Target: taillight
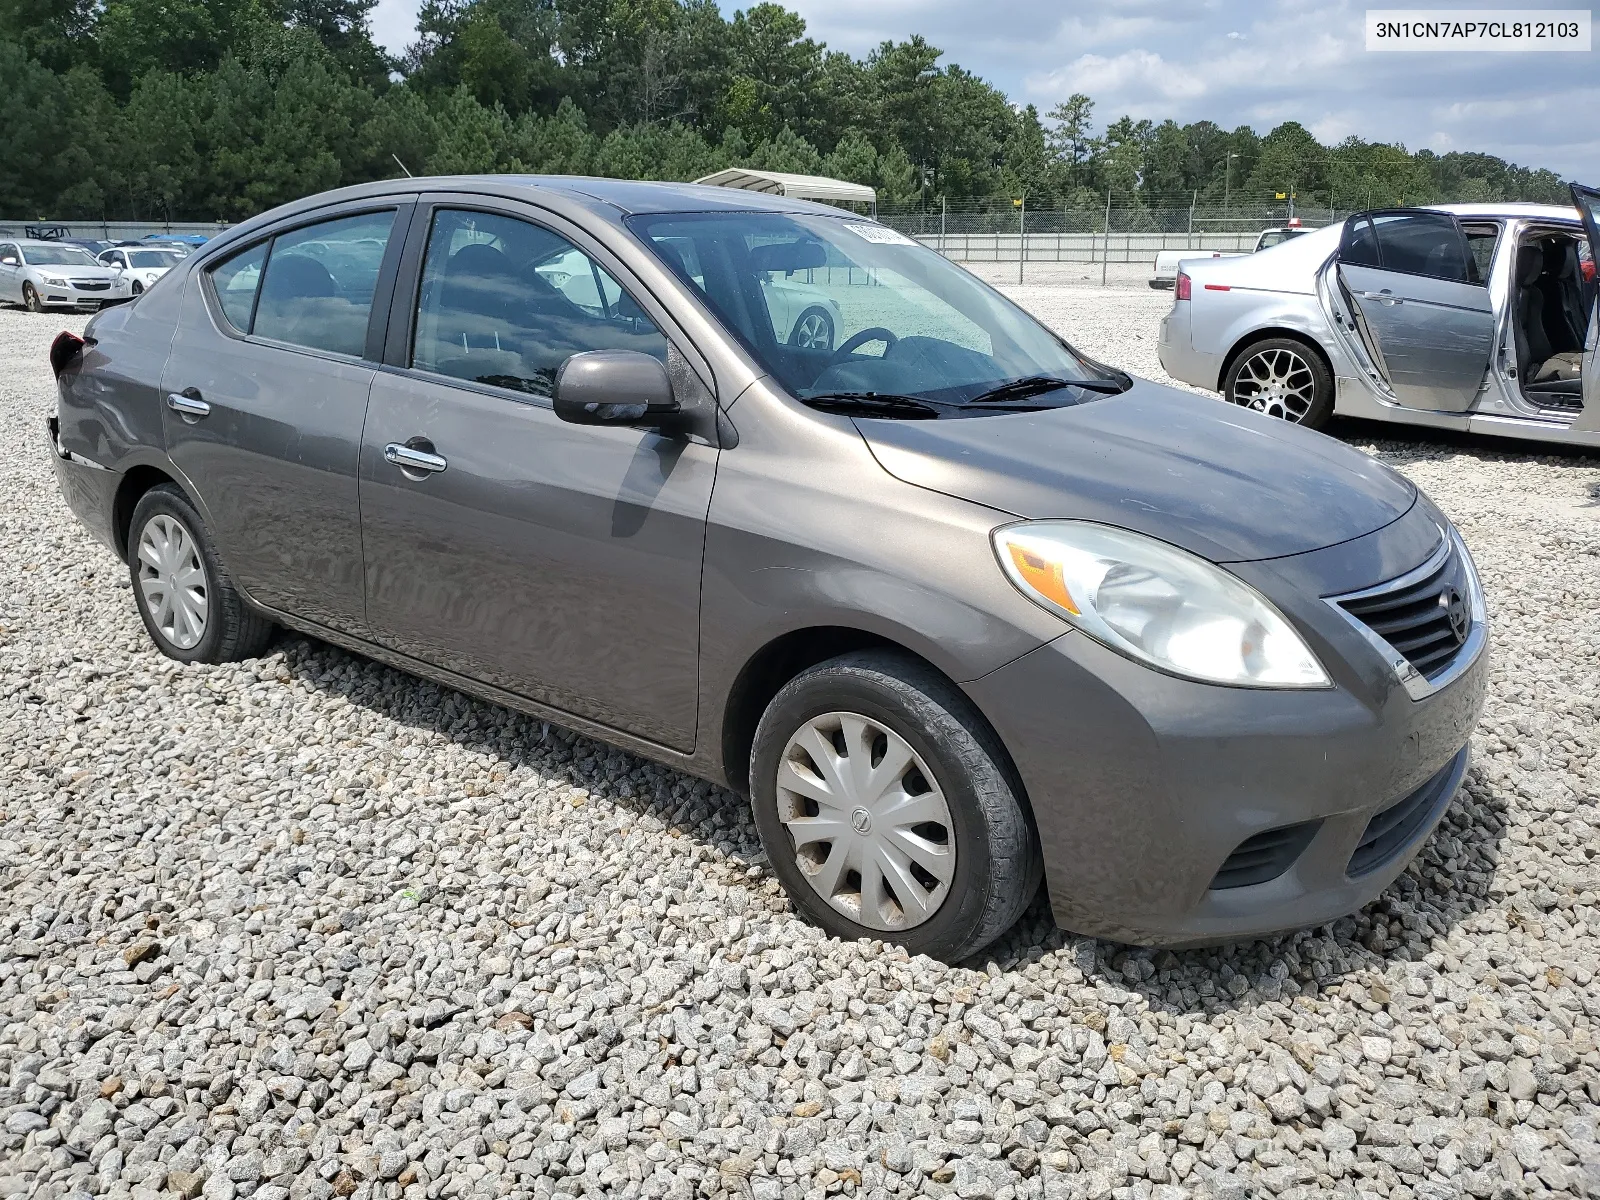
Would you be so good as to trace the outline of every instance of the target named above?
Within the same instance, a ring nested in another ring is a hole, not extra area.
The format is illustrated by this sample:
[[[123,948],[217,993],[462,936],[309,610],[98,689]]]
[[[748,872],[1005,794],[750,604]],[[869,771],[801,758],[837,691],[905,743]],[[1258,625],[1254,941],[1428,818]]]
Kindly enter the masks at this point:
[[[1176,277],[1174,289],[1175,293],[1175,299],[1181,301],[1191,299],[1191,281],[1188,275],[1180,271]]]
[[[85,344],[84,339],[68,331],[63,331],[53,340],[49,353],[49,359],[55,376],[58,377],[81,352]]]

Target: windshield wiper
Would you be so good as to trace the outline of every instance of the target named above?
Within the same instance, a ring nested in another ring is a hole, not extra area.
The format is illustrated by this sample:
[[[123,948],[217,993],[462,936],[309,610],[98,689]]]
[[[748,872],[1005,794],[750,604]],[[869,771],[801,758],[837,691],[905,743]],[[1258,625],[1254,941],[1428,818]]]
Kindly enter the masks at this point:
[[[1117,380],[1097,379],[1065,379],[1047,376],[1027,376],[998,386],[976,396],[966,402],[968,406],[985,404],[1002,403],[1025,399],[1050,391],[1070,387],[1109,394],[1121,393],[1127,386]]]
[[[847,415],[896,416],[908,419],[930,419],[939,416],[939,409],[929,402],[908,396],[870,392],[832,392],[801,398],[802,403],[819,410]]]

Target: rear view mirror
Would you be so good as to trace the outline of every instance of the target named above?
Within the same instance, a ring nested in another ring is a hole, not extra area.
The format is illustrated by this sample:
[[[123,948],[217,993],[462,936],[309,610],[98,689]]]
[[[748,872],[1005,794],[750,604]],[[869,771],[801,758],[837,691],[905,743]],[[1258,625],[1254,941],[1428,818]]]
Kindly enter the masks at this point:
[[[751,251],[751,264],[757,273],[780,271],[789,272],[820,267],[826,265],[826,250],[821,242],[807,240],[798,240],[788,242],[772,243],[754,247]]]
[[[665,365],[656,357],[635,351],[601,350],[574,354],[565,360],[555,376],[553,408],[559,419],[577,424],[600,425],[658,424],[680,412]]]

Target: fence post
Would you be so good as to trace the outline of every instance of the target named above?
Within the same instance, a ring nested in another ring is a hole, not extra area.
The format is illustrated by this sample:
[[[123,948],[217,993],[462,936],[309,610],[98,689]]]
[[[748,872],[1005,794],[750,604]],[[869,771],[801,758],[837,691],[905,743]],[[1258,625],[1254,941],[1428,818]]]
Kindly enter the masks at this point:
[[[1191,205],[1189,210],[1188,229],[1188,240],[1192,242],[1194,227],[1194,217],[1198,194],[1196,189],[1192,197]]]
[[[1109,254],[1109,231],[1112,191],[1108,188],[1104,230],[1104,243],[1102,257],[1102,274],[1101,287],[1106,286]]]
[[[1025,221],[1026,209],[1026,200],[1025,195],[1020,199],[1019,210],[1019,248],[1018,271],[1018,284],[1022,285],[1026,247]]]
[[[941,195],[941,219],[939,241],[941,255],[946,254],[946,244],[945,240],[946,232],[947,198]]]

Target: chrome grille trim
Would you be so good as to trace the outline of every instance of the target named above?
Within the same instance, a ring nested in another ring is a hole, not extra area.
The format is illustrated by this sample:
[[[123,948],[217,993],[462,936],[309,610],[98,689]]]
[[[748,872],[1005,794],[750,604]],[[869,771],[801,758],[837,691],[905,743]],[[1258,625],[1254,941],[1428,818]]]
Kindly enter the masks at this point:
[[[1424,563],[1400,576],[1365,589],[1323,598],[1325,602],[1383,658],[1413,701],[1421,700],[1446,687],[1473,666],[1486,646],[1488,630],[1483,592],[1474,562],[1458,531],[1451,527],[1441,530],[1441,543]],[[1455,655],[1444,668],[1431,676],[1423,674],[1400,651],[1344,607],[1344,602],[1370,599],[1401,591],[1426,579],[1444,566],[1454,552],[1462,565],[1472,620],[1467,635]]]

